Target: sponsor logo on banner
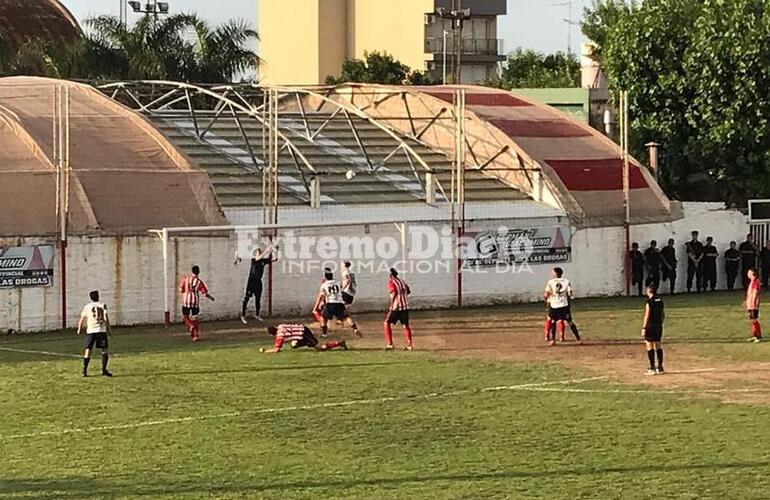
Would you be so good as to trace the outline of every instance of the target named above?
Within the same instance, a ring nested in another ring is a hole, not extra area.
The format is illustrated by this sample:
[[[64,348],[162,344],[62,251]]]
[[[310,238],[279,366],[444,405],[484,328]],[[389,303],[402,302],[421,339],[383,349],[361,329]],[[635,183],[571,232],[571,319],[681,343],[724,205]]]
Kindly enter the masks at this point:
[[[571,234],[569,226],[548,226],[546,227],[526,228],[522,229],[500,228],[496,230],[480,232],[469,231],[464,234],[468,239],[463,253],[464,257],[464,265],[468,267],[477,267],[527,263],[532,264],[543,264],[571,262]]]
[[[40,245],[36,246],[28,246],[0,248],[0,288],[41,287],[47,287],[52,285],[54,272],[53,266],[55,253],[54,247],[50,245]]]

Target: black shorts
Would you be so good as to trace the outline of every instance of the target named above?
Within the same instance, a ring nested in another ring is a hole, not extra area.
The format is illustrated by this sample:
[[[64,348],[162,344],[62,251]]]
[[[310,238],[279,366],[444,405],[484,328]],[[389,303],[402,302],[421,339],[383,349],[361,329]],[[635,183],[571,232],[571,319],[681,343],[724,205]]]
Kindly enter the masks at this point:
[[[390,310],[385,319],[386,323],[393,325],[399,322],[405,326],[409,326],[409,310]]]
[[[343,301],[346,305],[348,305],[352,304],[354,300],[354,296],[351,295],[345,292],[341,293]]]
[[[315,348],[319,342],[317,338],[313,335],[312,331],[305,327],[303,337],[299,340],[291,342],[291,347],[294,349],[305,347]]]
[[[98,333],[86,334],[85,339],[85,349],[92,350],[95,346],[100,349],[108,349],[108,337],[107,333],[102,332]]]
[[[759,309],[751,309],[753,310],[748,310],[748,316],[749,320],[758,320],[759,318]]]
[[[182,307],[182,312],[183,316],[198,316],[200,311],[201,310],[197,307],[189,307],[191,308],[186,307]]]
[[[650,342],[659,342],[662,340],[663,332],[663,327],[649,327],[645,329],[645,341]]]
[[[341,303],[326,303],[321,312],[322,317],[327,320],[330,320],[335,318],[341,321],[347,319],[348,313],[346,309],[345,304]]]
[[[556,321],[564,320],[565,321],[572,321],[571,310],[570,306],[564,306],[566,307],[554,308],[548,307],[548,316],[551,320]]]

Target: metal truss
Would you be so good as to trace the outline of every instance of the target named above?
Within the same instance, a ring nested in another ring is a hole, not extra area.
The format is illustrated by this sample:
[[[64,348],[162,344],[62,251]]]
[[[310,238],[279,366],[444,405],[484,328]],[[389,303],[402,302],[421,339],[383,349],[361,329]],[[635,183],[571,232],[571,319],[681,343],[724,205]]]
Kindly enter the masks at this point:
[[[266,92],[231,87],[209,88],[184,83],[164,81],[134,81],[112,83],[96,87],[112,99],[124,104],[141,113],[162,117],[173,112],[180,113],[191,120],[195,137],[230,160],[251,172],[270,176],[272,184],[277,177],[277,158],[270,138],[273,133],[281,151],[287,150],[301,179],[306,196],[300,198],[309,203],[312,196],[309,178],[318,175],[318,171],[291,138],[285,135],[275,124],[276,120],[265,113]],[[250,161],[246,162],[207,138],[216,122],[233,119],[237,127]],[[250,119],[260,124],[262,131],[262,146],[263,160],[261,164],[244,126]],[[277,187],[275,192],[270,193],[270,204],[277,204]]]
[[[406,137],[446,154],[450,153],[450,148],[438,143],[435,137],[453,135],[456,121],[456,106],[452,103],[444,102],[417,88],[396,88],[381,86],[362,86],[350,84],[329,89],[329,95],[346,101],[348,105],[401,133]],[[477,170],[532,194],[541,187],[541,168],[528,154],[509,138],[504,136],[491,124],[465,111],[466,129],[462,139],[465,153],[464,163],[467,170]],[[446,89],[447,94],[453,93],[454,89]],[[435,139],[428,139],[433,134]]]

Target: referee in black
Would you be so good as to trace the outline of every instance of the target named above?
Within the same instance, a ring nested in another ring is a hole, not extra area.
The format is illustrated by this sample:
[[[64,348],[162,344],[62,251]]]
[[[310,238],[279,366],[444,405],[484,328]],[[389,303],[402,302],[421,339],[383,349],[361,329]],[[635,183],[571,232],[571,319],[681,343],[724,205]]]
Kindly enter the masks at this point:
[[[258,247],[254,256],[251,260],[251,264],[244,297],[242,305],[241,320],[243,324],[248,324],[246,313],[249,302],[253,296],[255,299],[255,303],[256,317],[257,321],[263,321],[260,315],[261,309],[261,302],[263,287],[262,281],[265,267],[278,260],[273,254],[273,250],[278,251],[278,246],[273,249],[271,248],[264,252]]]
[[[663,361],[663,352],[661,344],[663,333],[663,325],[665,317],[664,305],[663,301],[657,294],[656,289],[652,286],[647,286],[647,300],[641,334],[645,342],[646,349],[649,363],[649,367],[644,374],[649,375],[664,374]],[[657,367],[654,363],[657,355]]]

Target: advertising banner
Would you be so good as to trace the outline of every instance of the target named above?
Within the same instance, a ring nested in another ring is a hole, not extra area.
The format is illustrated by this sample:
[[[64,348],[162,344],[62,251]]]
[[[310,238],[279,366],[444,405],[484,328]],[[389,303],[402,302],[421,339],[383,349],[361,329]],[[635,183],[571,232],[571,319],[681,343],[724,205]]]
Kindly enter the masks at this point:
[[[466,245],[464,255],[464,265],[470,267],[477,267],[527,263],[532,264],[551,264],[571,262],[571,232],[569,226],[547,226],[521,229],[501,228],[495,230],[476,232],[466,232]]]
[[[53,285],[55,247],[50,245],[38,245],[36,246],[28,246],[0,248],[0,289],[27,287],[47,287]]]

